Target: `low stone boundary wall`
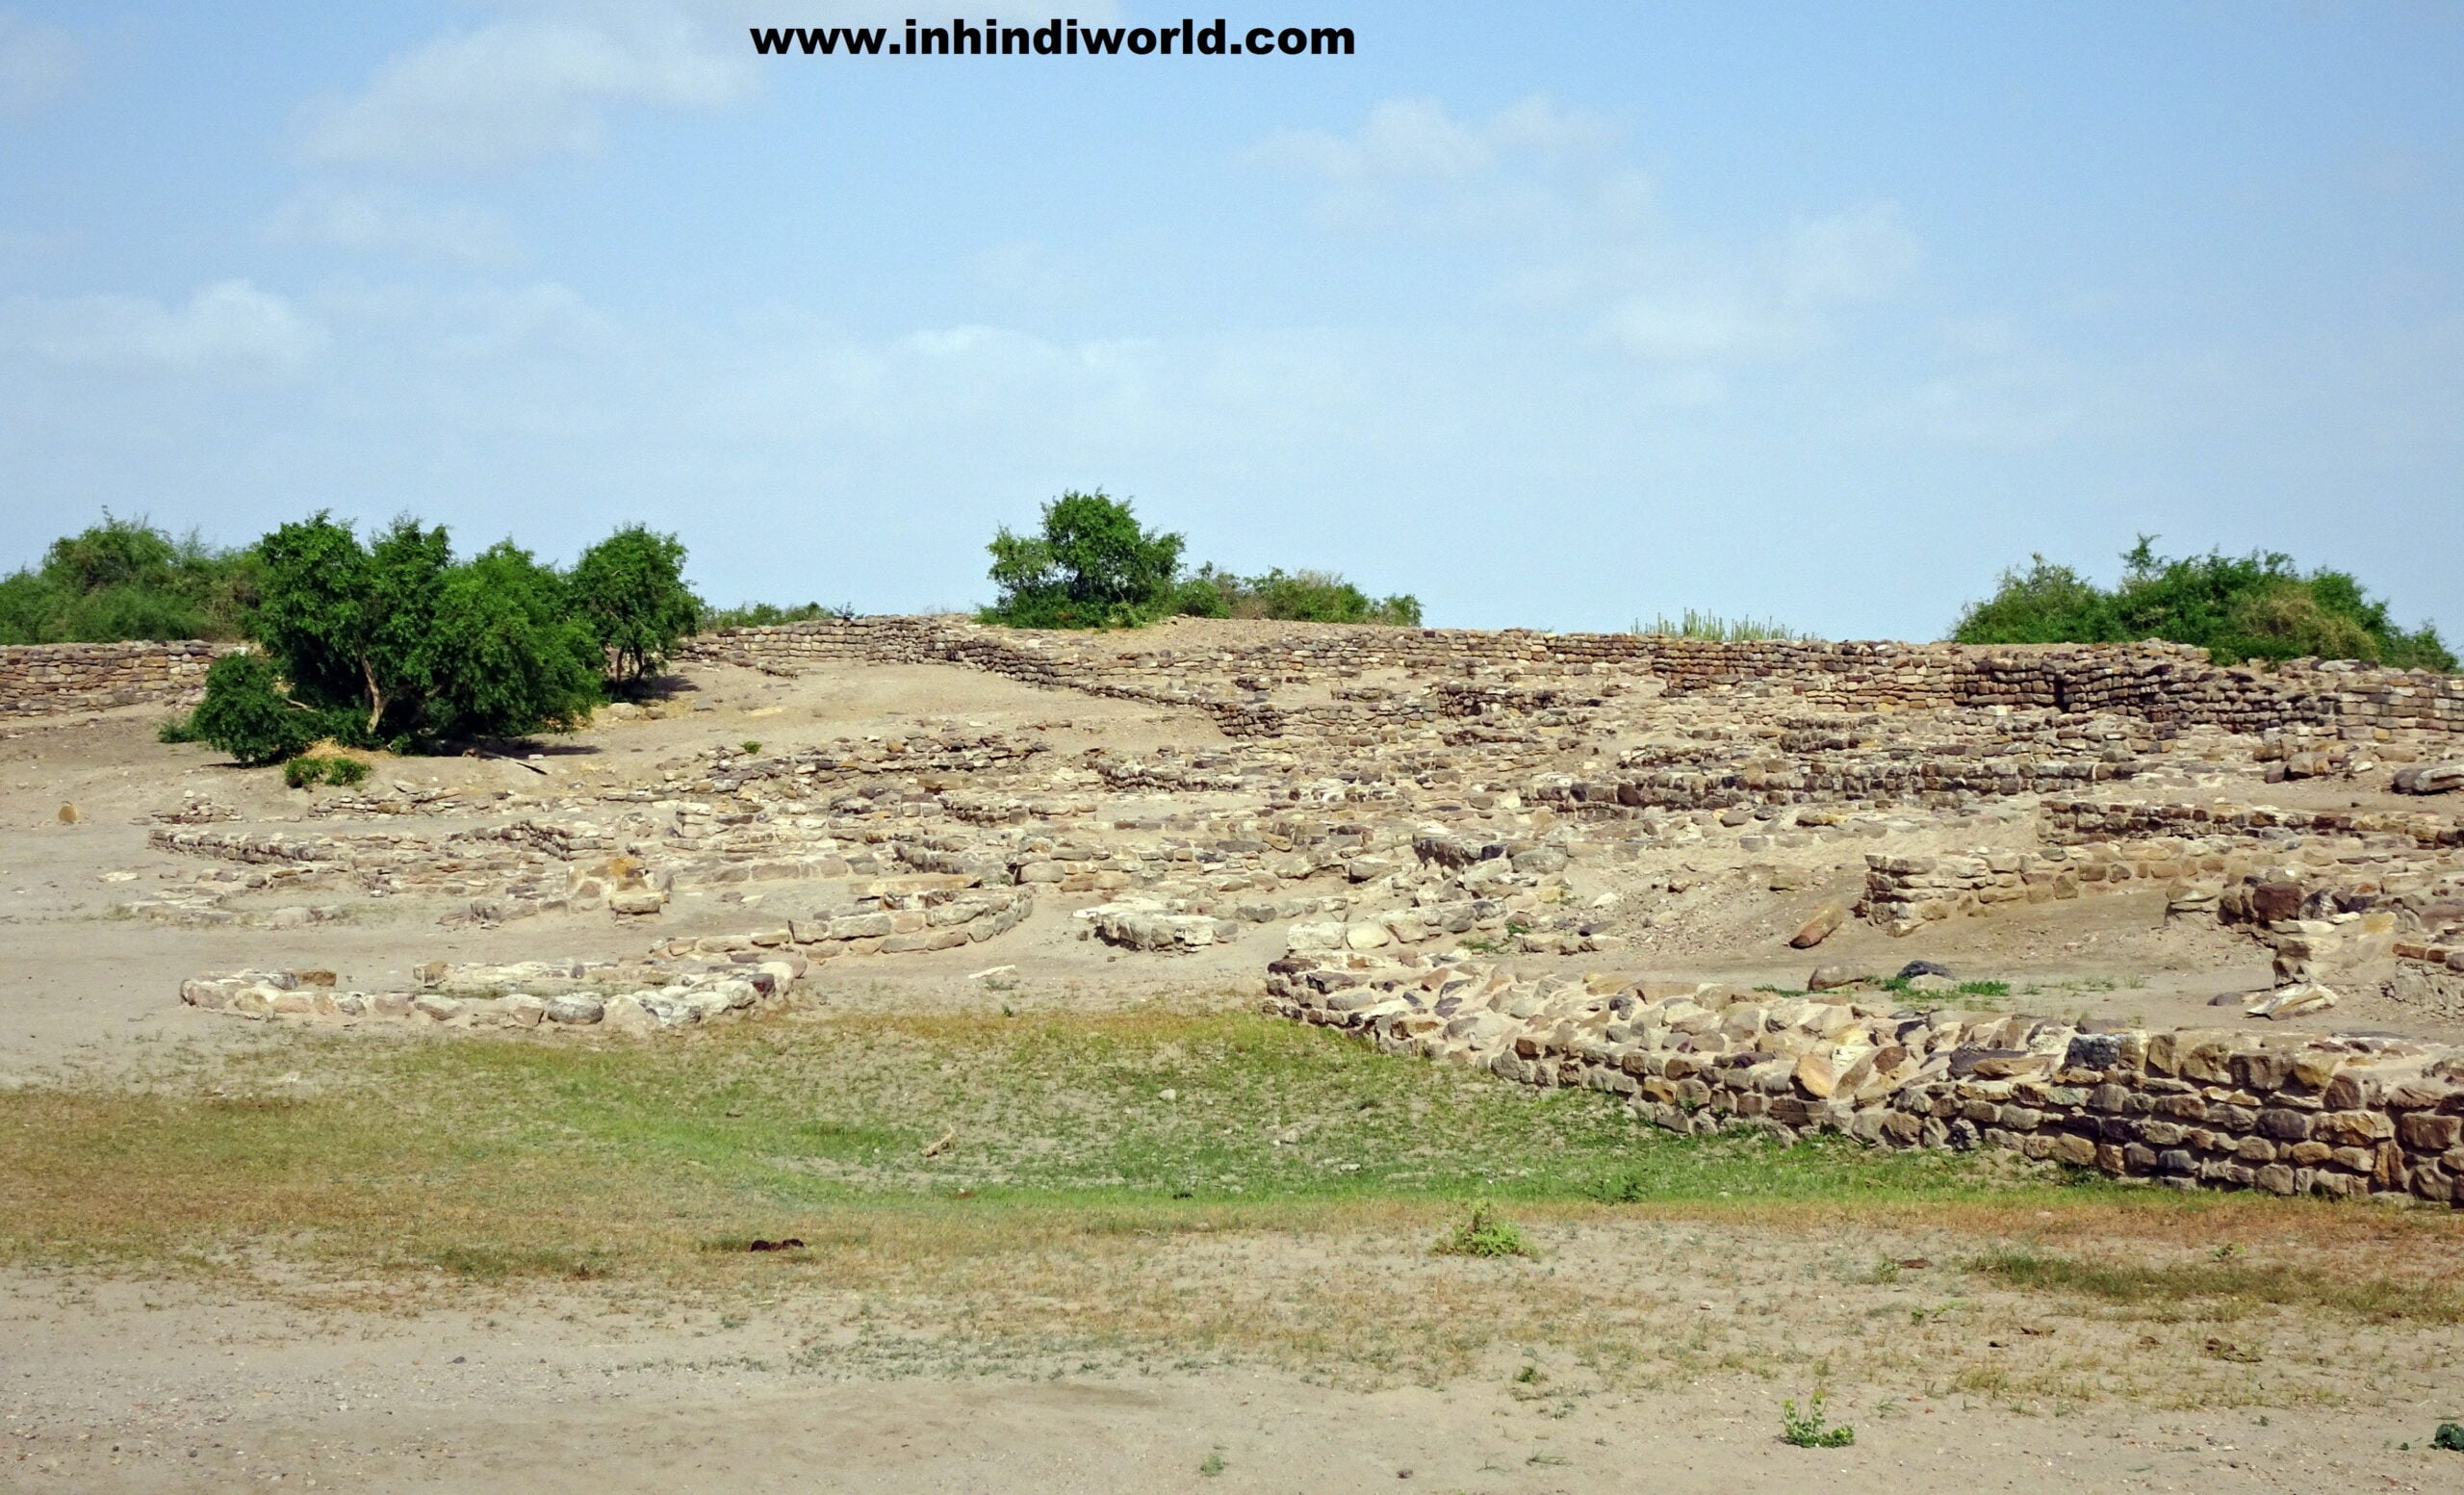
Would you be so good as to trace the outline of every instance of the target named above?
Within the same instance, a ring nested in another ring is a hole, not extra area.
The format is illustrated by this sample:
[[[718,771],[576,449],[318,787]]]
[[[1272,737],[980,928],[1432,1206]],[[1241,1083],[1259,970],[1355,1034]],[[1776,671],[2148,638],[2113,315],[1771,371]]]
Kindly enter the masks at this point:
[[[217,657],[237,646],[194,640],[116,643],[0,646],[0,716],[47,714],[149,703],[177,708],[193,704],[202,692],[205,674]]]
[[[806,965],[791,957],[710,970],[650,972],[613,968],[595,986],[543,974],[543,962],[513,967],[462,967],[440,970],[421,990],[406,992],[336,992],[331,972],[248,971],[187,980],[179,991],[187,1005],[250,1019],[379,1019],[410,1026],[532,1029],[556,1035],[602,1028],[632,1037],[671,1031],[749,1014],[786,999]],[[628,987],[620,978],[627,974],[664,979],[656,986]],[[550,992],[480,990],[518,983]]]
[[[818,961],[840,955],[894,954],[947,949],[986,941],[1004,933],[1031,915],[1034,895],[1023,889],[953,888],[860,897],[845,908],[796,916],[784,925],[744,935],[673,939],[657,948],[668,956],[721,955],[768,949],[794,950]]]
[[[1784,998],[1725,987],[1602,975],[1531,978],[1459,957],[1351,958],[1278,960],[1269,967],[1269,1012],[1352,1034],[1390,1052],[1456,1060],[1534,1086],[1583,1086],[1623,1095],[1635,1116],[1681,1134],[1755,1126],[1784,1142],[1826,1130],[1880,1147],[2005,1147],[2028,1156],[2178,1187],[2253,1187],[2283,1195],[2398,1196],[2453,1203],[2464,1166],[2464,1050],[2387,1037],[2111,1029],[2034,1017],[1960,1018],[1853,998]]]

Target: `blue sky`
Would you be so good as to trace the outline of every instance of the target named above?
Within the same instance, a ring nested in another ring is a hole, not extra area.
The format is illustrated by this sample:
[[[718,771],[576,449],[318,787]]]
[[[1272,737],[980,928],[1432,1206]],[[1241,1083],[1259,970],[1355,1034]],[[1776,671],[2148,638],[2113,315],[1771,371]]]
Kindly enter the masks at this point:
[[[1775,618],[1835,637],[1938,637],[2002,567],[2040,552],[2109,578],[2138,531],[2175,551],[2266,547],[2357,572],[2407,621],[2464,625],[2464,12],[2446,4],[1378,6],[1191,13],[1118,0],[1062,11],[1086,22],[1351,25],[1350,59],[757,59],[746,26],[907,18],[909,8],[766,0],[586,0],[373,7],[0,3],[0,565],[109,509],[237,541],[309,510],[444,520],[468,549],[507,534],[556,559],[631,519],[681,532],[704,593],[899,611],[986,599],[984,539],[1065,487],[1104,487],[1235,570],[1317,565],[1423,598],[1432,623],[1604,629],[1689,606]]]

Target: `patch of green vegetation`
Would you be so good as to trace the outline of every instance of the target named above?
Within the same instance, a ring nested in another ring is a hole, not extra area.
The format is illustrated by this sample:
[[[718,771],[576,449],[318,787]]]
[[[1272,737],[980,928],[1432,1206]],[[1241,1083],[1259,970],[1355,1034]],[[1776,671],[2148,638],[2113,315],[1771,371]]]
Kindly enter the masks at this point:
[[[2199,1261],[2163,1264],[2085,1258],[2022,1248],[2005,1248],[1986,1252],[1970,1268],[2006,1285],[2032,1290],[2057,1290],[2117,1305],[2226,1316],[2258,1304],[2325,1308],[2370,1322],[2464,1323],[2464,1296],[2447,1284],[2324,1273],[2313,1269],[2242,1263],[2238,1251],[2220,1251]]]
[[[1424,620],[1420,602],[1406,593],[1376,599],[1335,573],[1306,569],[1288,574],[1278,567],[1245,579],[1209,564],[1179,583],[1173,610],[1183,615],[1416,627]]]
[[[1748,617],[1730,618],[1687,607],[1676,620],[1661,613],[1647,624],[1637,618],[1629,630],[1635,635],[1675,637],[1721,642],[1745,642],[1804,639],[1811,636],[1772,620],[1760,620]]]
[[[1852,1446],[1855,1441],[1854,1429],[1846,1425],[1828,1426],[1824,1405],[1825,1395],[1817,1390],[1810,1399],[1808,1406],[1802,1413],[1793,1400],[1784,1401],[1781,1440],[1790,1445],[1803,1448],[1838,1448]]]
[[[1757,1132],[1681,1138],[1648,1127],[1604,1092],[1530,1089],[1443,1064],[1401,1063],[1331,1033],[1250,1013],[850,1017],[805,1026],[713,1031],[680,1045],[606,1045],[491,1039],[380,1046],[315,1035],[225,1061],[211,1083],[233,1094],[281,1095],[282,1105],[240,1107],[167,1079],[144,1095],[22,1088],[0,1093],[0,1257],[147,1253],[270,1235],[309,1251],[430,1264],[446,1245],[622,1251],[648,1240],[798,1235],[820,1246],[834,1212],[850,1208],[1065,1209],[1151,1223],[1224,1206],[1420,1200],[1716,1202],[2043,1199],[2100,1185],[2025,1178],[2001,1160],[1942,1152],[1877,1153],[1833,1138],[1780,1147]]]
[[[2004,572],[1994,596],[1967,607],[1953,632],[1953,640],[1967,643],[2125,642],[2154,638],[2199,646],[2219,664],[2319,657],[2452,672],[2457,662],[2429,624],[2408,632],[2392,623],[2386,604],[2369,597],[2353,576],[2323,568],[2303,575],[2285,553],[2169,557],[2155,554],[2152,535],[2142,535],[2124,560],[2123,578],[2113,590],[2102,589],[2071,569],[2034,555],[2029,569]]]
[[[102,523],[50,544],[40,563],[0,579],[0,645],[240,637],[262,578],[262,563],[253,549],[220,550],[206,545],[194,532],[177,538],[144,520],[116,520],[106,509]]]
[[[368,763],[360,760],[338,756],[333,757],[300,756],[290,760],[283,764],[283,776],[287,786],[295,789],[309,788],[321,783],[346,786],[363,783],[370,772]]]
[[[1500,1216],[1490,1204],[1476,1204],[1467,1219],[1431,1248],[1434,1254],[1484,1258],[1531,1257],[1537,1254],[1519,1225]]]
[[[349,746],[424,752],[448,744],[575,730],[610,691],[635,688],[661,666],[694,625],[701,606],[682,580],[683,546],[674,537],[629,526],[586,551],[571,573],[558,572],[506,540],[456,561],[446,529],[403,517],[366,540],[322,511],[266,535],[251,551],[255,594],[244,624],[256,651],[223,657],[208,671],[202,702],[171,735],[211,743],[246,764],[284,760],[325,737]]]

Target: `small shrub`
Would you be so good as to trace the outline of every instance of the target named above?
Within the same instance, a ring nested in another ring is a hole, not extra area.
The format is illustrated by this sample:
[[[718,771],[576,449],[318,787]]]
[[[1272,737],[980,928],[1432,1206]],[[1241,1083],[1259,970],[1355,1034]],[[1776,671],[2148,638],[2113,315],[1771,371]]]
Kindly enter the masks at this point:
[[[1816,1391],[1802,1413],[1793,1400],[1784,1402],[1782,1438],[1784,1443],[1800,1448],[1839,1448],[1853,1445],[1856,1436],[1853,1428],[1845,1425],[1829,1426],[1824,1410],[1824,1393]]]
[[[1468,1220],[1437,1243],[1433,1250],[1436,1254],[1489,1258],[1536,1256],[1536,1252],[1518,1225],[1498,1216],[1488,1204],[1478,1204],[1474,1207]]]
[[[218,659],[208,672],[204,696],[187,724],[195,738],[222,750],[244,764],[264,764],[295,757],[326,734],[323,715],[298,708],[283,694],[273,662],[260,653],[234,653]]]
[[[2452,1422],[2442,1422],[2436,1429],[2430,1446],[2434,1449],[2450,1451],[2464,1452],[2464,1425]]]
[[[337,757],[326,760],[325,776],[328,783],[344,786],[355,786],[364,782],[370,774],[370,765],[362,760]]]
[[[158,727],[157,741],[168,745],[174,745],[194,742],[200,740],[189,716],[177,716],[166,720]]]
[[[1209,1453],[1198,1464],[1197,1471],[1202,1476],[1213,1477],[1221,1475],[1228,1466],[1220,1451],[1217,1450]]]
[[[762,745],[758,740],[747,739],[739,744],[740,750],[747,755],[755,755],[759,753]]]
[[[294,758],[283,764],[283,776],[286,786],[294,789],[302,789],[322,782],[325,775],[325,760],[320,758],[303,756]]]

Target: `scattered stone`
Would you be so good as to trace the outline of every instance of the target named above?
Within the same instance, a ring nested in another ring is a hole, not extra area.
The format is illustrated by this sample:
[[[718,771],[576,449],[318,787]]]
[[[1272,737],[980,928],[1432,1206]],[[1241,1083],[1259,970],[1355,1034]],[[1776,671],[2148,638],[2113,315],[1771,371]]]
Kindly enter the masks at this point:
[[[1845,904],[1834,900],[1823,905],[1802,924],[1788,941],[1793,948],[1810,948],[1822,942],[1845,921],[1849,912]]]

